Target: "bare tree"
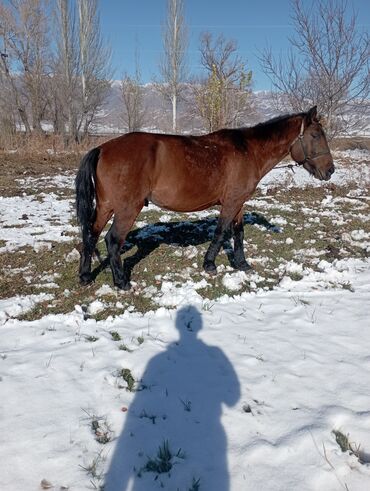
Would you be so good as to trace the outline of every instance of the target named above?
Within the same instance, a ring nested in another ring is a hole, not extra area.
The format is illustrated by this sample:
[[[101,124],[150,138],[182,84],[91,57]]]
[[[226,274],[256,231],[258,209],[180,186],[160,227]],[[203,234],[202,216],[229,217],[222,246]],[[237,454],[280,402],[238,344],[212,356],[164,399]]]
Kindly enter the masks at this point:
[[[12,0],[7,7],[0,3],[0,33],[3,43],[2,70],[3,77],[6,81],[21,120],[27,132],[32,131],[27,112],[28,108],[31,116],[33,130],[42,132],[41,122],[45,114],[48,103],[47,95],[47,86],[50,73],[50,44],[48,34],[47,12],[48,0]]]
[[[244,61],[237,53],[237,46],[234,40],[227,40],[221,35],[214,41],[211,34],[207,32],[201,36],[200,52],[201,56],[201,63],[208,73],[207,78],[200,83],[194,85],[196,107],[199,114],[206,121],[209,132],[225,127],[238,127],[245,118],[245,112],[248,107],[252,76],[252,72],[246,70]]]
[[[53,107],[54,132],[64,134],[67,143],[71,137],[74,141],[78,141],[78,133],[77,124],[79,112],[81,111],[81,104],[78,103],[78,96],[77,92],[78,88],[79,60],[79,43],[77,33],[75,11],[71,4],[70,0],[56,0],[55,12],[56,28],[58,34],[56,46],[56,55],[54,59],[53,70],[53,81],[51,89],[52,97],[54,102]]]
[[[310,6],[303,4],[302,0],[292,0],[293,13],[292,17],[295,34],[290,40],[291,48],[288,56],[273,57],[271,48],[266,49],[260,56],[262,67],[271,80],[274,86],[282,95],[281,101],[288,104],[294,110],[305,110],[309,105],[317,104],[323,117],[329,137],[334,137],[339,131],[350,130],[354,123],[357,127],[361,120],[361,112],[368,104],[370,83],[369,66],[369,35],[365,32],[360,32],[355,14],[349,15],[346,0],[314,0]],[[358,115],[355,121],[348,117],[349,110],[355,108]]]
[[[144,95],[143,88],[141,84],[141,76],[137,61],[136,71],[134,77],[127,74],[124,75],[121,85],[121,95],[123,106],[122,119],[129,132],[141,130],[147,119],[147,109],[144,102]]]
[[[167,16],[163,32],[163,41],[164,55],[160,64],[160,70],[163,84],[158,86],[159,90],[169,99],[172,107],[172,131],[177,132],[177,111],[178,103],[182,90],[182,85],[186,77],[186,66],[185,57],[187,46],[187,31],[184,18],[184,4],[183,0],[167,0]]]
[[[11,137],[16,133],[17,113],[15,104],[17,95],[16,87],[14,87],[14,81],[10,75],[7,65],[7,55],[1,48],[0,53],[1,58],[0,61],[1,64],[0,69],[0,147],[5,147],[11,141]]]
[[[110,51],[103,42],[100,29],[98,10],[98,0],[55,0],[53,10],[51,0],[9,0],[0,2],[0,110],[7,116],[1,124],[7,127],[21,123],[27,133],[42,131],[42,120],[48,119],[53,122],[54,132],[65,136],[66,142],[71,137],[78,142],[81,134],[86,135],[91,124],[96,119],[110,85]],[[56,36],[51,44],[50,33],[52,14],[54,10],[56,23]]]
[[[22,91],[20,85],[19,78],[11,70],[9,66],[10,64],[8,60],[9,56],[6,41],[4,41],[1,56],[0,83],[0,93],[1,111],[4,117],[9,121],[13,121],[16,127],[17,121],[21,121],[27,134],[31,134],[31,128],[26,109],[28,103],[28,99]],[[8,126],[5,122],[3,126]]]
[[[89,127],[96,116],[97,112],[102,105],[106,96],[110,86],[111,72],[110,64],[111,56],[111,52],[108,46],[104,42],[101,35],[100,22],[98,10],[98,0],[78,0],[79,16],[80,63],[81,77],[82,103],[82,116],[78,125],[78,130],[82,127],[84,136],[87,134]]]

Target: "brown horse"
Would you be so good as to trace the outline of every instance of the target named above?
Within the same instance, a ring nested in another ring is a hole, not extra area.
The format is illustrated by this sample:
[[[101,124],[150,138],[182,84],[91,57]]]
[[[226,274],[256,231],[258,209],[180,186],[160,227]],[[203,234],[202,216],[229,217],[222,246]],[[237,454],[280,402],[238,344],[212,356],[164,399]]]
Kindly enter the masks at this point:
[[[83,158],[76,179],[76,193],[77,215],[82,228],[83,243],[80,262],[79,276],[82,284],[89,284],[93,279],[91,272],[91,261],[99,236],[110,218],[114,216],[113,222],[105,238],[114,284],[121,289],[130,289],[130,284],[121,262],[120,253],[126,237],[143,206],[149,201],[165,209],[181,212],[199,211],[220,204],[221,210],[215,235],[206,253],[203,266],[207,273],[216,273],[215,259],[227,235],[232,234],[234,241],[234,262],[236,269],[249,270],[243,250],[243,205],[252,195],[262,177],[266,174],[289,153],[294,161],[320,180],[329,180],[334,170],[333,161],[324,132],[317,118],[317,110],[314,106],[309,112],[279,117],[250,128],[226,129],[202,136],[186,136],[144,133],[130,133],[111,140],[92,150]]]

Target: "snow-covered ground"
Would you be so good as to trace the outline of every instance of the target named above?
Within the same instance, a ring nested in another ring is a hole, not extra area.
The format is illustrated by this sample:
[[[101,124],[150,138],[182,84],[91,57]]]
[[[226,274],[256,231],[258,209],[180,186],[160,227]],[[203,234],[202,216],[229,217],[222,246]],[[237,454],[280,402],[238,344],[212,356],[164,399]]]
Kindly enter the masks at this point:
[[[143,313],[129,309],[100,321],[87,316],[105,308],[104,295],[115,291],[105,284],[87,307],[78,304],[68,314],[46,315],[39,320],[25,321],[17,319],[39,302],[51,301],[54,276],[44,277],[46,287],[36,295],[4,297],[0,302],[0,491],[30,491],[42,489],[81,491],[105,486],[105,491],[141,490],[218,491],[340,490],[361,491],[370,489],[370,260],[348,257],[327,262],[313,246],[306,253],[317,255],[317,269],[311,270],[294,261],[284,265],[285,271],[301,275],[298,282],[286,274],[274,290],[256,289],[250,293],[239,293],[247,274],[226,271],[222,281],[230,293],[211,302],[197,293],[208,282],[206,277],[197,282],[185,277],[182,284],[164,279],[159,289],[148,287],[145,294],[151,294],[159,308]],[[37,250],[71,238],[76,229],[70,224],[73,200],[39,193],[35,196],[0,198],[1,254],[11,254],[28,244]],[[338,185],[352,182],[351,194],[356,200],[362,225],[347,240],[369,249],[369,153],[338,155],[339,164],[332,181]],[[294,174],[284,169],[270,173],[260,187],[264,194],[273,186],[320,185],[300,169]],[[334,214],[333,198],[328,194],[321,211]],[[351,449],[342,453],[334,432],[346,442],[346,435]],[[72,178],[62,176],[55,181],[61,186],[72,186]],[[358,166],[340,165],[341,158],[357,160]],[[268,208],[269,200],[255,200],[256,206]],[[39,180],[23,183],[38,188]],[[312,221],[318,216],[302,209]],[[285,226],[283,216],[276,225]],[[117,305],[124,294],[117,294]]]

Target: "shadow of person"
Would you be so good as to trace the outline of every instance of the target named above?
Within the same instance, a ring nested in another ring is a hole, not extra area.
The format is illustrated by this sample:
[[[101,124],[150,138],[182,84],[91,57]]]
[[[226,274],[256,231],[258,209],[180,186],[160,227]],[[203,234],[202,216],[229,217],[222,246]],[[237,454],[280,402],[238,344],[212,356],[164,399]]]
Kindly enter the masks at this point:
[[[202,328],[202,318],[200,313],[193,305],[179,309],[176,318],[176,327],[180,334],[179,340],[169,345],[167,349],[150,360],[143,375],[142,386],[129,408],[122,433],[118,439],[105,480],[104,491],[149,491],[162,489],[186,491],[195,490],[229,491],[229,474],[227,462],[227,438],[221,422],[224,404],[231,406],[236,404],[240,396],[240,385],[232,365],[220,348],[206,345],[197,335]]]

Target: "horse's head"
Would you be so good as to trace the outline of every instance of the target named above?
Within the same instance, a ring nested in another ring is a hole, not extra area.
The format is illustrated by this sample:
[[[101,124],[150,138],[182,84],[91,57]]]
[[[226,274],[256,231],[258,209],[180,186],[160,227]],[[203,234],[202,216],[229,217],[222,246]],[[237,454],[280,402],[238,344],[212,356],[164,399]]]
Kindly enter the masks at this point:
[[[324,131],[317,117],[317,107],[310,109],[303,119],[300,133],[298,137],[293,143],[290,148],[290,153],[293,160],[300,164],[311,174],[316,178],[322,180],[329,180],[335,169],[332,156],[330,152]]]

